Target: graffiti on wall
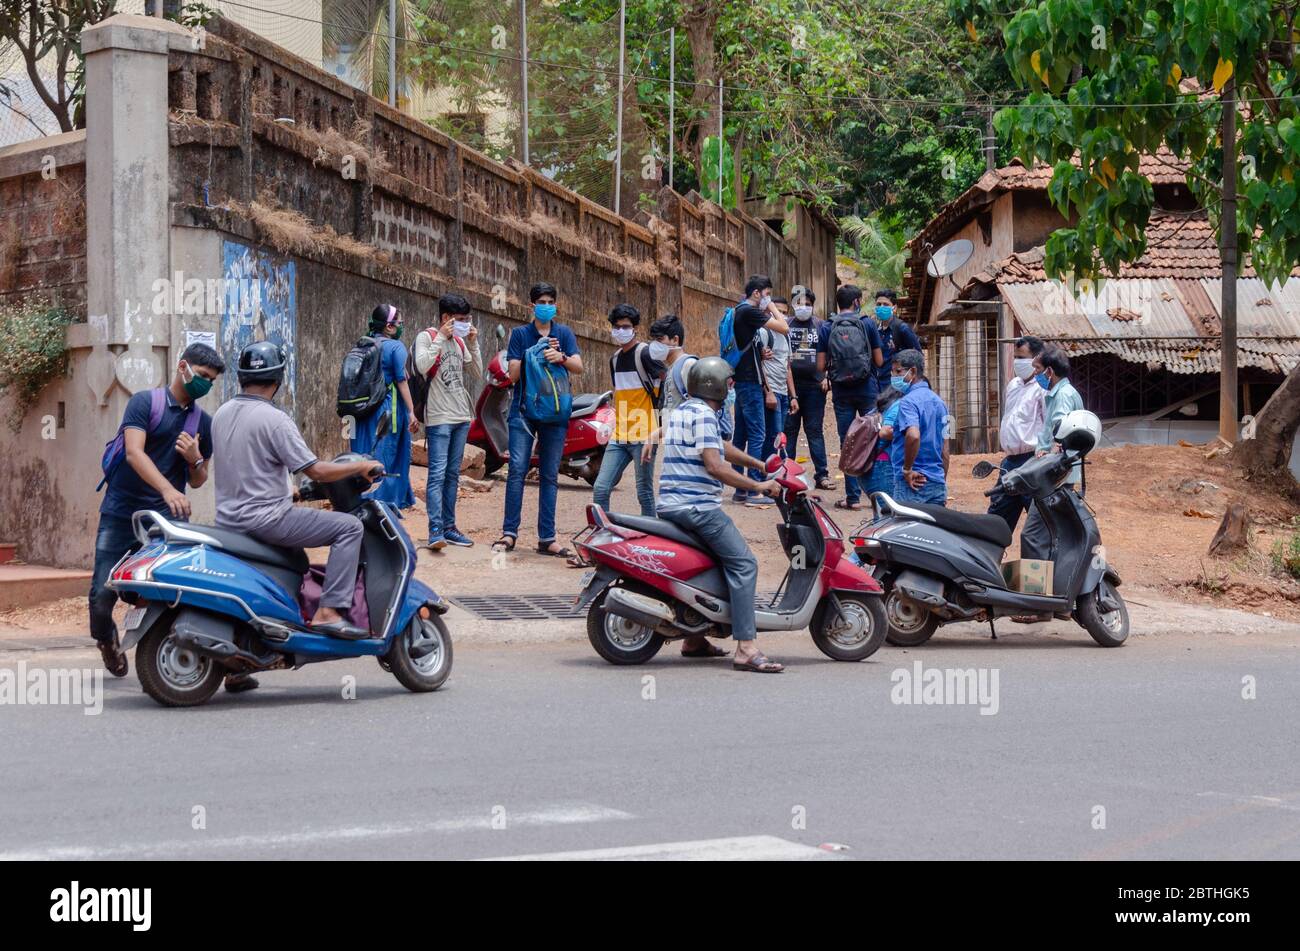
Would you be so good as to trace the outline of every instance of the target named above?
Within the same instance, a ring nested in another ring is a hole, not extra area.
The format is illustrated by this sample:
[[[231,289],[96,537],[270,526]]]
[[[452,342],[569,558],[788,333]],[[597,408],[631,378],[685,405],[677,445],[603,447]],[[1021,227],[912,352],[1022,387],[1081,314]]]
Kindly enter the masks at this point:
[[[225,302],[221,318],[220,351],[231,365],[230,371],[222,375],[223,399],[233,396],[239,390],[235,364],[241,349],[251,342],[265,340],[277,343],[284,349],[287,359],[285,382],[276,401],[292,415],[296,397],[296,267],[294,261],[278,258],[256,248],[228,240],[223,242],[223,270]]]

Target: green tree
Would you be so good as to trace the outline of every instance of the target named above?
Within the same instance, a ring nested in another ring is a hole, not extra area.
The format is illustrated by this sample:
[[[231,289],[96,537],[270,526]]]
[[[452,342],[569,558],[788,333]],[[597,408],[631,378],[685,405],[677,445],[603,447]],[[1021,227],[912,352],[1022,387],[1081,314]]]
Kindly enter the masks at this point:
[[[1000,45],[1013,77],[1029,91],[1021,103],[998,114],[997,124],[1026,162],[1048,162],[1055,168],[1048,193],[1064,215],[1078,215],[1075,225],[1057,230],[1047,241],[1045,267],[1055,277],[1113,272],[1124,262],[1136,260],[1145,250],[1145,230],[1154,201],[1153,184],[1140,172],[1139,157],[1155,154],[1162,144],[1193,164],[1189,180],[1218,228],[1223,177],[1219,95],[1230,81],[1240,102],[1236,182],[1240,195],[1237,240],[1258,273],[1267,280],[1284,278],[1300,259],[1300,211],[1295,170],[1300,161],[1296,18],[1300,4],[1283,0],[947,0],[954,20],[991,45]],[[1237,455],[1250,469],[1284,473],[1300,416],[1300,377],[1293,371],[1257,417],[1256,438],[1240,442]]]

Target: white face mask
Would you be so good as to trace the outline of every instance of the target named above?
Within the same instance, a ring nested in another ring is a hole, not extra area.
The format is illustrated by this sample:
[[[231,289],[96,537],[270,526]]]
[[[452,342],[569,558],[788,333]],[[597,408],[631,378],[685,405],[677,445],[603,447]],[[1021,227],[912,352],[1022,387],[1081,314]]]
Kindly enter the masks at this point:
[[[452,330],[454,336],[460,338],[467,336],[473,325],[471,321],[467,320],[463,321],[459,320],[454,320]]]
[[[1015,376],[1023,380],[1027,380],[1033,376],[1033,362],[1032,358],[1015,358],[1013,361],[1013,371]]]
[[[635,333],[634,328],[626,328],[616,327],[611,330],[611,336],[615,343],[621,345],[625,345],[633,340]]]
[[[681,348],[671,346],[670,344],[658,341],[651,341],[648,346],[648,351],[651,359],[660,362],[666,360],[671,351]]]
[[[794,316],[799,319],[804,320],[810,319],[813,315],[813,308],[810,306],[801,305],[794,308]]]

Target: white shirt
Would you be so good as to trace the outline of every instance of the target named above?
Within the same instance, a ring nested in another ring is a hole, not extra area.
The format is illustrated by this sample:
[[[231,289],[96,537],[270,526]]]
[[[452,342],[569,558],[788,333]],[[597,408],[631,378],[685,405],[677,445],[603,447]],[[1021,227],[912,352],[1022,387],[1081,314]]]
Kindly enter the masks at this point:
[[[1035,451],[1039,436],[1045,424],[1045,391],[1032,377],[1028,382],[1017,377],[1009,381],[1005,394],[1000,427],[1001,448],[1003,452],[1012,455]]]

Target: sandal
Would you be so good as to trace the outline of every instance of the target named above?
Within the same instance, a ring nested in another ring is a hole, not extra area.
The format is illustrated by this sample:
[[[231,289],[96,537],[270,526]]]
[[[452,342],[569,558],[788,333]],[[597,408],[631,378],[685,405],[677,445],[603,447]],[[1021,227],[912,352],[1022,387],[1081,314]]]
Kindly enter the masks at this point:
[[[785,669],[782,664],[770,661],[764,654],[758,654],[747,660],[741,660],[737,658],[733,660],[733,670],[763,673],[781,673]]]
[[[1010,620],[1015,623],[1024,624],[1046,623],[1052,620],[1052,615],[1015,615],[1010,617]]]
[[[856,502],[850,502],[846,499],[839,499],[834,504],[834,508],[843,510],[856,511],[860,511],[862,508],[861,504]]]
[[[510,552],[514,550],[516,545],[516,536],[508,535],[503,535],[491,545],[492,550],[498,552]]]
[[[834,480],[824,476],[816,480],[815,487],[820,490],[832,490],[836,488],[837,484]]]
[[[720,648],[715,645],[707,644],[702,647],[688,650],[684,648],[681,652],[681,656],[685,658],[711,658],[727,656],[730,652]]]
[[[548,556],[568,559],[573,557],[573,552],[569,549],[562,546],[557,550],[551,550],[549,546],[558,542],[554,541],[548,542],[539,542],[537,546],[537,553]]]
[[[579,569],[592,567],[594,563],[588,560],[580,551],[570,556],[567,561],[567,567]]]

